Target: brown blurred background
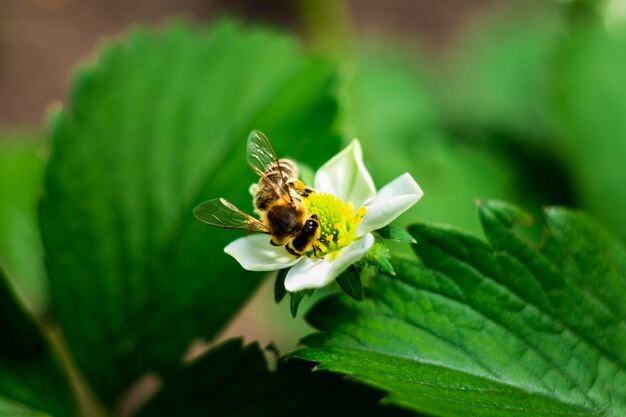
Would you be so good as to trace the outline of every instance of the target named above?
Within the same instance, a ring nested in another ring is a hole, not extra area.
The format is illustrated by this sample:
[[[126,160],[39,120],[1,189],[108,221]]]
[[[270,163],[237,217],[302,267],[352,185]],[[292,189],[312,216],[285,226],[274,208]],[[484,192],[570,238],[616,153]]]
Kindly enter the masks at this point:
[[[48,105],[63,99],[74,67],[82,60],[90,56],[105,39],[117,36],[137,24],[157,25],[174,17],[187,17],[202,23],[224,14],[233,15],[248,21],[269,23],[276,26],[292,28],[306,36],[298,12],[298,2],[283,0],[266,1],[184,0],[3,0],[0,4],[0,129],[10,129],[28,126],[42,126]],[[348,2],[352,21],[359,34],[374,32],[379,35],[397,37],[409,42],[416,42],[436,50],[451,39],[469,18],[487,8],[501,5],[504,1],[488,0],[453,0],[425,1],[395,0],[382,2],[373,0],[353,0]]]

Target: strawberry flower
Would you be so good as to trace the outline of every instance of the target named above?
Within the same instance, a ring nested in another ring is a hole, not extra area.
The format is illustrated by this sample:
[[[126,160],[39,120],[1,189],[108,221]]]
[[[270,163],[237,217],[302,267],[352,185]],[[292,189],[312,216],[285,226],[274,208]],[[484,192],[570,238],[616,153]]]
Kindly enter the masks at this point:
[[[362,151],[359,140],[353,140],[351,144],[323,165],[316,173],[314,179],[314,193],[303,200],[309,211],[317,215],[320,225],[320,235],[316,253],[298,257],[289,254],[284,247],[272,246],[265,235],[257,234],[240,238],[227,245],[224,250],[238,261],[243,268],[252,271],[268,271],[290,268],[285,278],[285,288],[289,292],[320,288],[329,284],[349,267],[363,257],[372,247],[375,240],[372,232],[387,225],[412,206],[422,197],[423,192],[410,174],[406,173],[393,180],[377,192],[372,179],[363,162]]]

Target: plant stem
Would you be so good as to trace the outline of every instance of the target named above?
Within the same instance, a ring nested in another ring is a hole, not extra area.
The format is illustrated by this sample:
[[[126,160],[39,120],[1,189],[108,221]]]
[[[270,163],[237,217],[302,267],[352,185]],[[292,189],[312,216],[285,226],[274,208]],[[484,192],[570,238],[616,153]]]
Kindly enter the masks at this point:
[[[353,28],[350,11],[347,3],[343,0],[299,0],[297,3],[297,8],[304,31],[304,34],[310,46],[314,51],[326,56],[342,61],[352,56],[353,42]]]
[[[62,366],[70,382],[72,392],[76,401],[79,415],[85,417],[107,417],[108,414],[104,407],[100,404],[84,379],[73,361],[62,337],[60,329],[55,325],[48,324],[43,326],[47,338],[52,349],[59,359]]]

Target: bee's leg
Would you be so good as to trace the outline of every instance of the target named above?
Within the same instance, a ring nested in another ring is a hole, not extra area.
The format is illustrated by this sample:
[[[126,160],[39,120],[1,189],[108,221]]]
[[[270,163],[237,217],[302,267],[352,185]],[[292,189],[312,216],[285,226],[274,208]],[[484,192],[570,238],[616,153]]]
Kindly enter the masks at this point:
[[[288,182],[289,186],[295,190],[298,194],[301,194],[305,189],[304,183],[301,180],[297,179],[293,179]]]
[[[295,249],[291,247],[291,244],[286,244],[288,245],[285,245],[286,250],[291,254],[297,257],[300,257],[301,255],[301,254],[294,250]]]
[[[312,189],[305,187],[304,183],[300,180],[298,179],[294,179],[296,180],[290,180],[288,183],[291,188],[298,194],[304,197],[308,197],[311,193],[315,192]]]
[[[281,246],[281,245],[277,243],[272,239],[271,238],[270,243],[273,246]]]
[[[317,248],[315,244],[311,247],[313,248],[314,256],[317,257],[318,257],[317,254]]]

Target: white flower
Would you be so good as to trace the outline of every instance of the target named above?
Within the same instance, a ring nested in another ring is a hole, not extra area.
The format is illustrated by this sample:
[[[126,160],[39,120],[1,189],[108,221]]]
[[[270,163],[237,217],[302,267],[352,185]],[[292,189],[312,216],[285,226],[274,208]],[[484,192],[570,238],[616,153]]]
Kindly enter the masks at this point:
[[[342,227],[339,235],[335,229],[335,242],[331,234],[327,236],[328,245],[319,257],[311,256],[296,257],[288,253],[284,247],[271,246],[266,235],[258,234],[247,236],[233,241],[224,249],[226,253],[232,256],[246,269],[252,271],[270,271],[291,267],[285,279],[285,289],[290,292],[323,287],[331,282],[350,266],[367,253],[374,243],[374,237],[371,232],[387,225],[417,202],[424,194],[410,174],[406,173],[396,178],[377,192],[372,179],[363,163],[361,145],[356,139],[350,145],[322,166],[314,176],[314,196],[319,196],[320,203],[312,202],[309,208],[315,211],[319,206],[321,211],[318,215],[321,229],[337,227],[336,217],[349,211],[347,218],[341,217],[347,227]],[[331,213],[327,215],[327,206]]]

